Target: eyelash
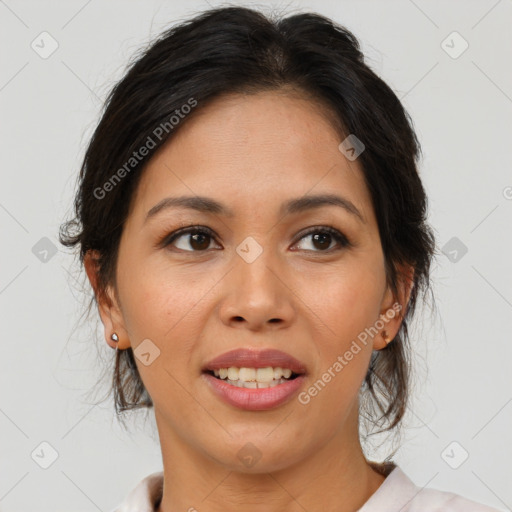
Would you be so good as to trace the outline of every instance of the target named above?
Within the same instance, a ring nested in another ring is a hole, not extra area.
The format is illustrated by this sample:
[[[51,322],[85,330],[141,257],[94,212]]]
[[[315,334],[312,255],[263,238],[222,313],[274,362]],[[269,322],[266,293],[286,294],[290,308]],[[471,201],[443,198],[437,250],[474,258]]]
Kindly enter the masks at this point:
[[[346,236],[332,226],[313,226],[315,227],[308,228],[298,239],[294,244],[295,245],[309,235],[318,233],[331,235],[334,240],[338,243],[339,247],[326,250],[319,250],[313,251],[305,250],[308,252],[323,253],[328,254],[352,246],[352,244]],[[189,234],[199,234],[206,235],[212,239],[215,239],[215,235],[213,231],[205,226],[196,225],[179,229],[165,236],[158,242],[157,247],[161,247],[164,248],[170,245],[181,236]],[[196,251],[192,250],[188,251],[177,249],[181,252],[200,253],[207,252],[208,249],[201,251]]]

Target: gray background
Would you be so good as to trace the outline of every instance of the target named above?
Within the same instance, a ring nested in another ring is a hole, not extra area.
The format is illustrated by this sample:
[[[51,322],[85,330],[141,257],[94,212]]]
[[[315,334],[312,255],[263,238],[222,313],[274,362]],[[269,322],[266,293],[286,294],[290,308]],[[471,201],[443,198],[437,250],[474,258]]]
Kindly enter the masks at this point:
[[[75,182],[84,149],[97,121],[102,102],[135,51],[168,26],[217,2],[111,1],[26,1],[0,0],[1,64],[0,68],[1,154],[0,222],[2,238],[0,277],[1,346],[0,371],[0,511],[111,510],[141,478],[162,467],[153,419],[137,413],[130,421],[133,434],[124,433],[114,416],[111,400],[97,406],[89,392],[114,352],[91,339],[102,332],[94,320],[79,322],[89,295],[80,293],[85,276],[57,241],[58,225],[70,215]],[[511,140],[512,78],[510,69],[512,1],[319,1],[240,3],[267,9],[274,5],[287,12],[312,10],[333,18],[356,34],[372,68],[392,86],[412,116],[424,150],[421,172],[430,199],[430,220],[435,229],[441,254],[434,266],[433,278],[439,313],[432,318],[428,308],[412,333],[416,357],[415,397],[406,435],[395,459],[417,484],[452,491],[504,510],[511,510],[512,410],[511,360],[512,275],[510,271],[512,204]],[[40,466],[52,463],[52,449],[40,443],[47,441],[59,456],[46,470]],[[49,57],[45,54],[56,40],[58,47]],[[386,442],[376,454],[385,454],[391,446]],[[459,467],[466,451],[470,456]],[[460,56],[465,41],[470,45]]]

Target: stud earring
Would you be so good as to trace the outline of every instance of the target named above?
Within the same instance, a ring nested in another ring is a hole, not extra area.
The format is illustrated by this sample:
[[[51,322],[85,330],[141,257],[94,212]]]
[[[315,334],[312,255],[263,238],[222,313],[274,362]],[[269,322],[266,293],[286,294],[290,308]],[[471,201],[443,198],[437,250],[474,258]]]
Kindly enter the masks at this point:
[[[391,340],[388,335],[386,330],[383,330],[381,334],[381,335],[384,340],[386,344],[386,347],[390,342]]]
[[[112,333],[111,336],[111,340],[115,342],[116,343],[116,347],[115,348],[117,352],[118,347],[118,343],[119,339],[118,335],[116,333]]]

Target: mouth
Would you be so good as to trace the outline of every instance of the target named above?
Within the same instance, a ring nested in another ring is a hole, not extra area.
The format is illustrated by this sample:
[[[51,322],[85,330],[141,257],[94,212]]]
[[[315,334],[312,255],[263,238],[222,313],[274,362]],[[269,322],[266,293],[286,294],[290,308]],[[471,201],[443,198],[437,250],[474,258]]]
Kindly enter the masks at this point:
[[[248,367],[231,367],[212,370],[204,370],[204,373],[208,374],[215,378],[233,386],[249,389],[259,389],[270,388],[294,380],[304,373],[297,373],[288,368],[276,367],[250,368]]]
[[[264,382],[236,379],[230,380],[230,376],[234,377],[233,372],[239,368],[231,367],[225,370],[232,374],[222,379],[218,370],[219,376],[215,375],[216,371],[207,370],[202,373],[205,382],[214,395],[229,405],[238,409],[248,411],[259,411],[270,410],[282,406],[291,401],[305,383],[305,374],[291,374],[287,379],[283,376],[278,379],[272,379]],[[245,379],[244,370],[257,370],[253,368],[243,367],[239,369]],[[268,367],[271,369],[280,371],[276,368]]]
[[[305,365],[287,353],[273,349],[258,350],[250,348],[232,350],[221,355],[205,364],[201,369],[203,378],[215,395],[228,404],[242,410],[256,411],[269,410],[283,405],[291,400],[305,383],[307,373]]]

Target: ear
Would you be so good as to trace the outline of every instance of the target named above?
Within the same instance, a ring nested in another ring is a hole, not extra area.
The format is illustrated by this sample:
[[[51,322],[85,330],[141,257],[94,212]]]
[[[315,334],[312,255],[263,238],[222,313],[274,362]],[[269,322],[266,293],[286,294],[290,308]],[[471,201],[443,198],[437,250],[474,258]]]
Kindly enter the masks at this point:
[[[128,348],[130,344],[129,338],[125,328],[123,315],[115,297],[112,287],[108,286],[106,290],[100,290],[98,277],[99,265],[99,252],[95,250],[89,250],[84,257],[84,266],[89,280],[93,289],[100,317],[104,327],[104,334],[107,344],[114,349],[117,347],[121,350]],[[117,343],[110,338],[114,332],[118,335],[119,340]]]
[[[387,285],[381,305],[380,319],[384,325],[374,337],[373,346],[374,350],[380,350],[386,347],[396,336],[402,323],[407,304],[408,304],[414,281],[414,267],[401,265],[398,269],[398,296],[395,296],[389,286]],[[386,340],[382,335],[385,330]]]

